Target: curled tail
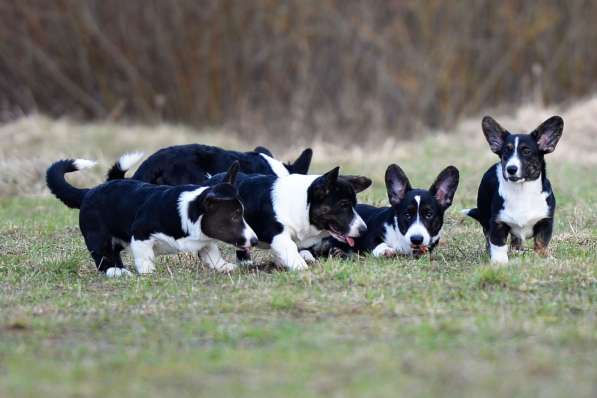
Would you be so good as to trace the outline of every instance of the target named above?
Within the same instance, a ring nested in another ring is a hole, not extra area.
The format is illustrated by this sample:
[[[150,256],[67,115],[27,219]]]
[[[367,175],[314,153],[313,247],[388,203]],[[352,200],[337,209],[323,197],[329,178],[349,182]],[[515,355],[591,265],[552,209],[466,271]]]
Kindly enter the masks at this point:
[[[133,152],[131,153],[127,153],[121,156],[117,162],[110,169],[107,174],[107,181],[118,179],[125,179],[125,173],[136,163],[145,155],[141,152]]]
[[[69,159],[67,160],[61,160],[54,163],[48,168],[46,175],[46,182],[51,192],[68,207],[79,209],[83,198],[88,189],[79,189],[69,184],[64,178],[64,174],[92,167],[96,164],[96,162],[84,159]]]
[[[470,209],[465,209],[461,210],[461,213],[471,217],[472,218],[480,222],[481,222],[480,217],[480,213],[478,209],[477,208],[474,208]]]

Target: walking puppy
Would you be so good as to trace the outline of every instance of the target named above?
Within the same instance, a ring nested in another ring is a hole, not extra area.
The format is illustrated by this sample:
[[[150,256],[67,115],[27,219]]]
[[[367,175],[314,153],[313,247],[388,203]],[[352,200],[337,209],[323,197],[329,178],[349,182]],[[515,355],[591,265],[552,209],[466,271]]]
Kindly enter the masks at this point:
[[[367,232],[355,240],[354,248],[328,239],[319,247],[313,249],[319,254],[340,253],[344,255],[352,251],[365,252],[371,252],[375,257],[383,256],[390,257],[398,254],[419,256],[433,250],[439,241],[445,212],[452,203],[459,181],[459,171],[453,166],[449,166],[441,172],[428,190],[412,188],[408,178],[401,168],[397,164],[392,164],[386,169],[385,182],[391,207],[376,207],[364,204],[356,205],[357,212],[367,224]]]
[[[307,268],[307,264],[316,261],[307,248],[316,244],[326,237],[330,236],[350,246],[354,246],[354,239],[366,231],[366,225],[354,209],[356,202],[356,193],[363,191],[371,185],[371,179],[359,176],[339,176],[339,166],[322,175],[304,175],[294,174],[284,177],[239,174],[236,184],[245,209],[246,218],[249,224],[256,232],[259,240],[267,248],[271,248],[275,256],[276,263],[291,270],[303,270]],[[238,250],[237,259],[242,262],[251,260],[246,250]],[[224,177],[221,173],[208,180],[209,184],[219,184]]]
[[[167,254],[181,252],[196,252],[210,267],[219,271],[230,271],[236,268],[235,264],[226,262],[221,256],[215,241],[219,240],[247,250],[257,243],[256,235],[243,218],[243,208],[234,185],[239,163],[234,162],[220,183],[211,187],[192,185],[174,187],[153,185],[139,181],[126,179],[107,182],[91,189],[77,189],[65,181],[64,174],[93,166],[95,162],[80,159],[76,160],[60,160],[51,165],[47,172],[47,184],[53,194],[67,206],[80,209],[79,224],[88,249],[99,271],[104,272],[110,277],[132,275],[124,267],[120,254],[124,248],[130,246],[138,274],[146,274],[154,272],[154,254]]]
[[[482,225],[487,241],[491,261],[495,263],[508,263],[508,256],[506,243],[509,233],[511,237],[511,245],[513,249],[520,249],[523,240],[534,237],[534,251],[543,256],[548,255],[548,245],[551,238],[556,201],[549,180],[547,179],[544,155],[554,151],[563,131],[563,119],[558,116],[551,117],[529,134],[511,134],[490,117],[486,116],[482,122],[483,131],[491,150],[500,157],[500,162],[490,168],[483,177],[478,191],[477,208],[463,211]]]
[[[233,162],[238,161],[240,166],[240,171],[249,174],[258,174],[284,176],[291,174],[307,174],[312,156],[312,150],[308,148],[292,163],[285,164],[275,159],[267,148],[257,147],[253,152],[241,152],[226,150],[218,147],[196,144],[190,144],[163,148],[159,150],[143,162],[133,176],[133,179],[160,185],[170,185],[201,184],[213,175],[224,172],[230,167]],[[108,172],[108,180],[124,178],[127,170],[142,157],[142,153],[125,154]]]

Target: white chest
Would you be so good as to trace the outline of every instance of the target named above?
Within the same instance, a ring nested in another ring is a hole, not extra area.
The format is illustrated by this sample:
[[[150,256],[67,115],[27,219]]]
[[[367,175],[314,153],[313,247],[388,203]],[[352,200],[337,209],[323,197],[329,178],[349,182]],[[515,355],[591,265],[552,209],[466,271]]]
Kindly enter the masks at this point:
[[[547,203],[548,192],[543,192],[540,178],[534,181],[530,181],[518,184],[513,182],[505,181],[502,176],[500,181],[499,192],[504,201],[503,208],[497,216],[497,220],[506,224],[511,227],[511,233],[522,239],[530,238],[533,234],[533,228],[536,223],[543,219],[547,218],[549,214],[549,207]],[[497,176],[501,176],[499,172]]]
[[[385,225],[385,231],[383,240],[385,244],[402,254],[410,254],[412,250],[411,249],[411,244],[406,238],[400,231],[398,227],[395,218],[394,223]]]
[[[206,242],[202,240],[191,237],[188,237],[176,239],[161,233],[152,234],[154,252],[157,254],[174,254],[180,252],[197,252],[205,246]]]

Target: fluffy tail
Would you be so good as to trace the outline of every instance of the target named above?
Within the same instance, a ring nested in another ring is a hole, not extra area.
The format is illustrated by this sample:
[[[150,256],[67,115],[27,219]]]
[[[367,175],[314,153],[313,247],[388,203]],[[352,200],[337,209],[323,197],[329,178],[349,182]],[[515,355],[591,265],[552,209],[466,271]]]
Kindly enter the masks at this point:
[[[68,160],[61,160],[54,163],[48,168],[46,175],[46,182],[51,192],[68,207],[79,209],[83,198],[88,189],[79,189],[69,184],[64,178],[64,174],[92,167],[96,164],[96,162],[84,159]]]
[[[477,208],[474,208],[470,209],[465,209],[461,210],[461,213],[471,217],[476,220],[480,222],[480,214],[478,209]]]
[[[107,181],[118,179],[125,179],[125,173],[136,163],[145,155],[141,152],[133,152],[131,153],[127,153],[121,156],[117,162],[110,169],[107,174]]]

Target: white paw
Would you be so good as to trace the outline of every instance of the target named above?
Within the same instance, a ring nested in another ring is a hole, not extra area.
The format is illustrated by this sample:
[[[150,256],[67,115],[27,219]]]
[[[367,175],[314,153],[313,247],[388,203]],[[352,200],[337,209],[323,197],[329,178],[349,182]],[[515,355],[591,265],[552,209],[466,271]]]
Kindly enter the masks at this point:
[[[300,250],[299,253],[305,262],[308,264],[316,263],[317,261],[316,259],[309,250]]]
[[[491,262],[497,264],[504,264],[508,263],[508,255],[507,253],[508,249],[506,245],[501,246],[497,246],[490,243],[490,252]]]
[[[150,274],[154,272],[155,271],[155,267],[153,263],[149,261],[144,261],[136,265],[137,271],[140,275],[146,274]]]
[[[244,267],[252,267],[254,264],[253,260],[241,260],[238,262],[239,266]]]
[[[232,263],[227,262],[223,262],[213,267],[216,271],[220,272],[227,273],[234,271],[237,267],[237,265]]]
[[[297,256],[297,258],[293,260],[295,261],[291,261],[285,266],[291,271],[301,271],[309,269],[307,264],[303,258],[299,256]]]
[[[374,257],[393,257],[397,255],[398,253],[395,249],[383,243],[377,246],[373,249],[372,253]]]
[[[127,269],[115,267],[111,267],[106,270],[106,276],[112,278],[126,277],[130,277],[134,275],[129,271]]]

